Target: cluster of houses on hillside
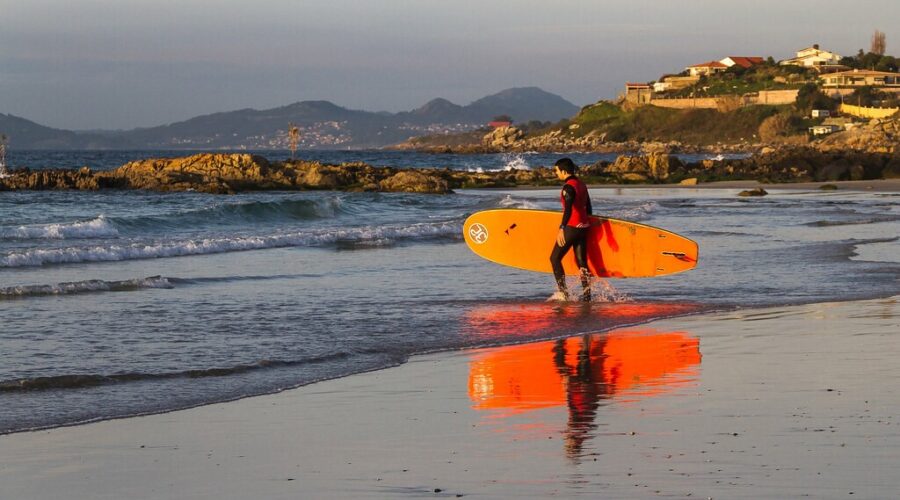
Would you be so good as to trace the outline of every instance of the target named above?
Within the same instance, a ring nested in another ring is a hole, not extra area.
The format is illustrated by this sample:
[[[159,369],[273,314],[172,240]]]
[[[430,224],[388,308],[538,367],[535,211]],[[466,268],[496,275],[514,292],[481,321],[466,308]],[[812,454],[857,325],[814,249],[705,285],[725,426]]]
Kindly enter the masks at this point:
[[[836,53],[823,50],[817,44],[796,52],[796,57],[779,61],[778,65],[790,65],[813,69],[819,73],[819,81],[823,88],[831,89],[835,95],[844,93],[843,90],[867,86],[879,87],[886,91],[900,92],[900,73],[853,69],[841,64],[842,56]],[[702,77],[725,72],[735,65],[746,69],[767,63],[763,57],[755,56],[728,56],[720,60],[713,60],[689,66],[679,75],[665,75],[655,82],[649,83],[626,83],[624,96],[627,101],[637,104],[649,103],[655,95],[662,95],[690,87],[698,83]]]

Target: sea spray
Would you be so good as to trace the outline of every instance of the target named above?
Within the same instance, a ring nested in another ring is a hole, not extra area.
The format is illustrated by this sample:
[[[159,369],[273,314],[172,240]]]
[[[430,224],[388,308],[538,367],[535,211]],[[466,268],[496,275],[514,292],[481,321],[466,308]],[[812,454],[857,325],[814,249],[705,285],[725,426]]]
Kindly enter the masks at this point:
[[[526,170],[531,170],[531,168],[528,164],[524,157],[520,154],[513,154],[509,155],[504,155],[502,158],[504,165],[502,169],[503,171]]]

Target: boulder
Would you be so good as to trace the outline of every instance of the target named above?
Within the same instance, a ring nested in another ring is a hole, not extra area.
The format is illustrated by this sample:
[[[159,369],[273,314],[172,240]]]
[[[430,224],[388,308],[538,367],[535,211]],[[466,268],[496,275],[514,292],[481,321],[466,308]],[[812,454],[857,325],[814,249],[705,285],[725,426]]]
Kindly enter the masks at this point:
[[[379,184],[382,191],[425,193],[444,194],[452,192],[446,180],[434,174],[427,173],[420,170],[401,170],[392,176],[385,179]]]
[[[753,188],[755,189],[741,191],[737,196],[746,197],[759,197],[764,196],[768,194],[763,188]]]
[[[680,185],[693,186],[697,185],[699,180],[695,177],[681,180],[679,183]]]
[[[680,160],[674,156],[662,153],[652,153],[645,156],[635,156],[623,155],[618,157],[615,162],[607,167],[607,172],[617,174],[624,177],[627,174],[637,174],[642,176],[646,179],[652,179],[660,181],[667,179],[672,171],[683,166]]]

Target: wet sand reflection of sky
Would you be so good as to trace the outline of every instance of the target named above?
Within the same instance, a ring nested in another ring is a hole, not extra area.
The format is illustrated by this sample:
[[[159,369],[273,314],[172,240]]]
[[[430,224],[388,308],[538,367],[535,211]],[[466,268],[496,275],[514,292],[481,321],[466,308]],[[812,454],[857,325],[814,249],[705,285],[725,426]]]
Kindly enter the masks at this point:
[[[601,334],[589,334],[559,340],[491,349],[474,353],[469,362],[468,392],[474,410],[485,412],[483,422],[497,432],[510,432],[518,438],[548,438],[559,432],[556,410],[567,409],[567,421],[562,431],[567,455],[575,460],[582,455],[585,442],[597,435],[598,421],[602,422],[602,405],[628,404],[648,398],[656,397],[697,383],[701,359],[698,339],[685,332],[662,332],[649,328],[619,330]],[[521,416],[527,416],[527,424],[522,421]]]

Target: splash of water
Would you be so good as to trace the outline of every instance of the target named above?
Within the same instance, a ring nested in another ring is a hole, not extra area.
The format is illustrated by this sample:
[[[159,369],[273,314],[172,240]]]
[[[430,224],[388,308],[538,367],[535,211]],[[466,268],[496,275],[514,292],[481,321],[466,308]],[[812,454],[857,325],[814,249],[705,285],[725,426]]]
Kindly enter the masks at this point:
[[[523,156],[519,154],[514,155],[504,155],[502,159],[505,163],[503,169],[504,171],[525,170],[532,170]]]
[[[628,294],[617,289],[606,279],[594,276],[590,280],[591,303],[621,303],[632,302],[633,300]],[[574,276],[566,276],[566,282],[568,293],[568,297],[563,296],[562,292],[556,291],[546,300],[549,302],[572,302],[577,301],[581,298],[583,289],[581,284],[580,277]]]

